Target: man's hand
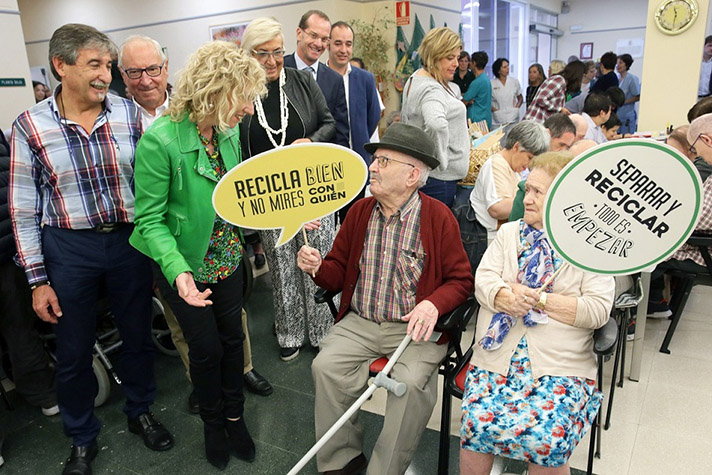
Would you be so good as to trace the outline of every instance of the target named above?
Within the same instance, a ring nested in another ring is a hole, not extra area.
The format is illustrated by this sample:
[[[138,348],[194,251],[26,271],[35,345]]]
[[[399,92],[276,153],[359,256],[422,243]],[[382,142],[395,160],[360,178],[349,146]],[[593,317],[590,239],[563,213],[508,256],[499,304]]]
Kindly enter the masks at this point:
[[[312,140],[308,138],[299,138],[301,139],[297,139],[292,142],[292,145],[296,144],[305,143],[312,143]]]
[[[322,258],[318,249],[313,248],[305,245],[299,249],[297,256],[297,264],[300,269],[311,275],[315,275],[319,270],[322,263]]]
[[[50,323],[57,324],[58,322],[58,318],[62,316],[62,312],[56,294],[50,285],[42,285],[32,291],[32,305],[35,312],[42,320]]]
[[[304,228],[309,231],[318,229],[321,225],[321,221],[319,220],[315,220],[304,224]]]
[[[211,295],[212,291],[208,289],[201,293],[197,288],[193,276],[190,272],[183,272],[177,276],[175,283],[180,297],[188,304],[195,307],[205,307],[212,304],[212,301],[206,299]]]
[[[428,300],[423,300],[409,313],[401,319],[408,323],[407,333],[411,335],[413,341],[417,342],[421,339],[428,340],[432,334],[439,316],[439,312],[433,303]]]

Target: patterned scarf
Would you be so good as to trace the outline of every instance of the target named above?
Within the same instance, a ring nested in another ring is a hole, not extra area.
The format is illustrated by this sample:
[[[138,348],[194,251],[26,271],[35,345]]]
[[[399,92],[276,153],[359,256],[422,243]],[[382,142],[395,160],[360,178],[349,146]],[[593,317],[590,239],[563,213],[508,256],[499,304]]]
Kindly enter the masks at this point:
[[[517,277],[518,282],[531,288],[537,289],[562,265],[562,260],[555,256],[543,230],[538,230],[528,225],[521,219],[520,224],[520,241],[523,249],[518,258],[519,271]],[[498,349],[503,341],[517,321],[514,317],[502,312],[494,314],[486,334],[478,343],[486,350],[491,351]],[[530,327],[540,324],[548,324],[548,315],[542,310],[533,307],[523,318],[524,324]],[[553,291],[553,282],[541,291],[549,292]]]

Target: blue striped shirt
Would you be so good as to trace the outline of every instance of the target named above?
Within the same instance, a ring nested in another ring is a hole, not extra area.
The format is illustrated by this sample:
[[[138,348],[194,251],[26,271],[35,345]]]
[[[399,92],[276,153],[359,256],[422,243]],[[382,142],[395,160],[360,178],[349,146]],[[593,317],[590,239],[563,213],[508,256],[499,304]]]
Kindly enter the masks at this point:
[[[13,124],[9,204],[18,252],[19,262],[23,267],[30,284],[47,279],[42,251],[40,230],[42,225],[67,229],[91,229],[103,223],[132,222],[134,215],[134,156],[137,143],[142,133],[140,113],[134,103],[110,94],[105,98],[102,110],[89,133],[79,124],[61,117],[56,100],[61,85],[53,96],[35,105],[20,115]]]

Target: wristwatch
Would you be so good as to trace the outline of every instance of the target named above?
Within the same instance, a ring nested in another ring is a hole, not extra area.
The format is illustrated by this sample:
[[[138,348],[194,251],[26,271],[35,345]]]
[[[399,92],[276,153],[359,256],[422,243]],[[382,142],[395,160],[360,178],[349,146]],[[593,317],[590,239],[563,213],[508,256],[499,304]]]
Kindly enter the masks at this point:
[[[30,285],[30,290],[34,291],[36,289],[39,287],[46,285],[50,285],[50,284],[49,280],[40,280],[42,281],[34,282],[36,283]]]
[[[548,294],[546,292],[542,292],[539,300],[535,307],[540,310],[544,310],[546,305],[547,301]]]

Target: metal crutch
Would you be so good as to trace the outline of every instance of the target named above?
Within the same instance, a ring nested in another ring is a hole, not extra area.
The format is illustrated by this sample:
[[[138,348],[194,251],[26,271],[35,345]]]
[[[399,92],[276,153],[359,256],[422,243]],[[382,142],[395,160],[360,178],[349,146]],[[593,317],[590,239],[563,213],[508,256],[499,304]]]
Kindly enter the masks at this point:
[[[382,371],[378,373],[367,389],[317,442],[288,473],[287,475],[297,475],[299,472],[324,445],[371,396],[378,387],[383,387],[400,398],[406,391],[408,386],[404,383],[400,383],[387,376],[411,340],[411,335],[406,335],[403,339]]]

